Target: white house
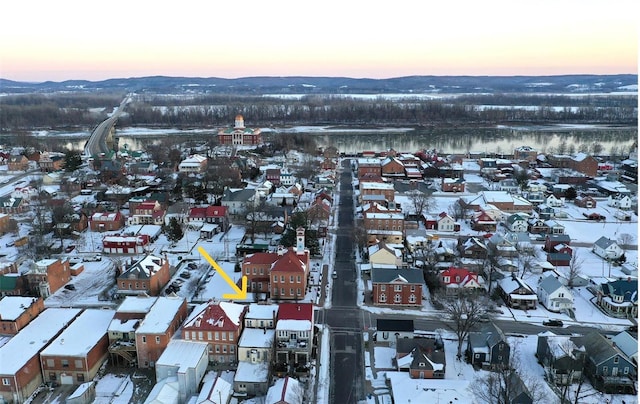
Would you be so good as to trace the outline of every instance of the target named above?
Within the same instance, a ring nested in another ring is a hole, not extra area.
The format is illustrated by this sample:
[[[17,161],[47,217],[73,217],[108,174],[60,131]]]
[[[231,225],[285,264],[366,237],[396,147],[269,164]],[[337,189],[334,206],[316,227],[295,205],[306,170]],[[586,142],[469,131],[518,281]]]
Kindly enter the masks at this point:
[[[553,275],[546,276],[539,284],[537,291],[538,301],[551,312],[560,312],[564,310],[569,310],[574,308],[574,299],[570,290],[565,286]]]
[[[513,232],[527,232],[528,228],[528,224],[527,220],[528,218],[521,214],[517,213],[508,216],[506,224],[508,229]]]
[[[240,338],[238,345],[238,360],[255,363],[263,362],[268,363],[271,361],[272,357],[273,346],[275,338],[275,330],[271,329],[245,328]]]
[[[373,245],[368,248],[369,263],[374,264],[385,264],[394,265],[398,267],[402,265],[402,253],[400,250],[393,248],[389,246],[384,242],[380,242]]]
[[[623,210],[627,210],[631,209],[632,203],[631,198],[627,195],[617,194],[619,195],[613,195],[609,196],[608,203],[609,206]]]
[[[205,342],[200,342],[180,340],[171,340],[160,357],[156,362],[155,366],[157,383],[161,383],[164,379],[177,378],[180,402],[185,402],[189,397],[198,393],[199,386],[206,372],[208,364],[208,344]]]
[[[221,205],[227,207],[230,214],[236,215],[241,214],[246,212],[248,207],[252,205],[257,207],[260,202],[260,198],[257,189],[248,188],[242,189],[226,188],[224,191],[221,201]]]
[[[437,223],[437,230],[440,232],[452,232],[454,231],[456,222],[453,218],[444,212],[443,212],[438,216]]]
[[[614,260],[620,258],[624,252],[614,239],[612,240],[604,236],[602,236],[593,244],[592,251],[597,255],[607,260]]]
[[[184,173],[199,173],[203,172],[206,168],[207,164],[207,158],[198,154],[194,154],[185,159],[179,164],[178,168],[179,172]]]
[[[549,206],[554,207],[560,207],[564,206],[565,202],[565,198],[558,198],[554,195],[552,194],[547,197],[545,204]]]

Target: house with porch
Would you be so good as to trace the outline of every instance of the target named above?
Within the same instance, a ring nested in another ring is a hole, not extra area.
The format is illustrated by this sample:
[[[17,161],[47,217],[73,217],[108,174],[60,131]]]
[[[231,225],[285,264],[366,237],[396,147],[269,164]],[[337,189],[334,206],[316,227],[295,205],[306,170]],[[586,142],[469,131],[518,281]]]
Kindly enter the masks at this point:
[[[444,344],[441,340],[433,338],[421,338],[417,339],[398,339],[396,346],[396,360],[398,371],[408,371],[412,379],[444,379],[445,375],[446,361],[444,348]]]
[[[470,332],[467,341],[467,347],[465,353],[467,359],[470,364],[475,367],[487,370],[495,370],[503,368],[509,365],[510,349],[506,336],[500,328],[492,322],[488,322],[478,331]]]
[[[523,279],[519,278],[512,274],[512,276],[501,279],[498,283],[498,290],[507,305],[512,308],[519,309],[535,309],[537,305],[538,299],[537,295],[532,289]]]
[[[538,334],[536,356],[540,364],[543,366],[547,380],[557,385],[564,386],[580,381],[582,374],[586,357],[586,350],[582,343],[582,336],[557,335],[550,331],[546,331]]]
[[[560,312],[574,309],[574,300],[573,295],[567,286],[563,285],[553,274],[546,276],[538,285],[537,294],[539,302],[550,311],[555,312]]]
[[[445,288],[446,294],[451,295],[461,293],[469,293],[476,292],[482,289],[482,288],[478,274],[465,268],[451,267],[439,273],[440,282],[441,281]]]
[[[624,252],[615,240],[610,239],[604,236],[603,236],[594,242],[592,247],[592,251],[597,255],[606,260],[615,260],[621,257]]]
[[[276,364],[274,369],[277,374],[296,373],[304,373],[308,372],[311,359],[314,331],[314,312],[312,303],[281,303],[278,311],[275,332],[275,360]]]
[[[584,372],[594,388],[607,394],[637,394],[636,388],[637,378],[637,370],[634,365],[626,355],[610,340],[598,332],[591,332],[583,337],[583,343],[586,350],[586,354]]]
[[[600,284],[600,286],[597,290],[597,303],[609,316],[620,318],[637,318],[638,314],[638,279],[626,278]]]

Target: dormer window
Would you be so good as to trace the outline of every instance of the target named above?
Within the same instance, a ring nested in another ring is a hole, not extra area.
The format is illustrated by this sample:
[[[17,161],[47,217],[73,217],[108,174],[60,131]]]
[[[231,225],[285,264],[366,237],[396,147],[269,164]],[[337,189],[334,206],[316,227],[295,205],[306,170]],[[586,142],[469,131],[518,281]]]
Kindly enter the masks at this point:
[[[424,362],[420,362],[419,365],[419,367],[423,368],[427,366],[426,365]]]

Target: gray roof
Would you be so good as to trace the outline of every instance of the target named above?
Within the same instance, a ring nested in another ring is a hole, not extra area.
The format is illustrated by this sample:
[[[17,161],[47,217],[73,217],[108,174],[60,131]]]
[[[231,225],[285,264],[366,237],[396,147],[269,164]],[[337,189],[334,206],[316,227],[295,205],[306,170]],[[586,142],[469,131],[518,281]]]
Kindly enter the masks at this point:
[[[602,236],[593,244],[603,249],[605,249],[614,244],[616,244],[616,241],[608,238],[604,236]]]
[[[485,324],[479,332],[473,332],[469,334],[469,342],[472,347],[486,347],[484,346],[492,347],[502,341],[507,342],[504,334],[501,329],[496,326],[493,322]]]
[[[552,293],[563,286],[555,276],[550,275],[546,277],[540,282],[539,287],[547,292],[547,294],[551,294]]]
[[[371,279],[373,283],[388,283],[400,277],[404,278],[408,283],[413,284],[424,284],[423,271],[416,269],[399,269],[377,268],[372,268],[371,273]]]
[[[592,362],[598,365],[617,355],[619,355],[626,359],[624,354],[617,348],[605,337],[601,334],[597,332],[591,332],[583,337],[583,342],[588,355]]]
[[[249,200],[256,195],[256,189],[244,189],[238,190],[234,192],[227,188],[224,192],[222,199],[224,201],[233,202],[231,201],[245,202]]]

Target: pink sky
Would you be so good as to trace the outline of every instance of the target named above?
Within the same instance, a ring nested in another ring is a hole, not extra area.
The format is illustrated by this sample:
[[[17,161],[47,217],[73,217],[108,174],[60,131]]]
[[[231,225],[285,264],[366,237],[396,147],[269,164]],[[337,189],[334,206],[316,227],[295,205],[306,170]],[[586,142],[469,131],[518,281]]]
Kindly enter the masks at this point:
[[[622,0],[616,2],[563,0],[527,2],[500,0],[473,1],[457,0],[436,4],[399,0],[389,4],[368,3],[327,0],[320,5],[289,0],[279,0],[277,9],[271,2],[249,0],[237,5],[195,0],[184,0],[171,6],[116,0],[96,5],[77,0],[24,0],[3,5],[3,23],[0,28],[0,77],[20,81],[34,81],[78,79],[99,80],[110,78],[158,75],[200,77],[290,76],[295,75],[385,78],[412,75],[529,75],[638,73],[638,17],[640,11],[636,1]]]

